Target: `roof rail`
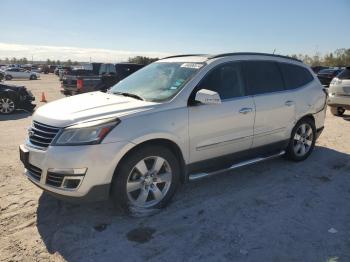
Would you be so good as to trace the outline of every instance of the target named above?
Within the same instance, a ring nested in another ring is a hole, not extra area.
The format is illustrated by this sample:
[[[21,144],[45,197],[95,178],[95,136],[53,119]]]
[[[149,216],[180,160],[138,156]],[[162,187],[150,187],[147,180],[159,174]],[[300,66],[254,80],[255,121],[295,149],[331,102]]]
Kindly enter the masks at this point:
[[[248,52],[236,52],[234,53],[225,53],[212,56],[208,57],[208,59],[212,59],[217,58],[229,56],[242,55],[259,55],[268,56],[284,58],[294,60],[299,62],[303,62],[301,60],[291,57],[287,56],[272,54],[266,53]]]
[[[184,54],[180,55],[177,55],[165,57],[160,59],[161,60],[171,58],[183,57],[192,56],[209,56],[206,54]]]

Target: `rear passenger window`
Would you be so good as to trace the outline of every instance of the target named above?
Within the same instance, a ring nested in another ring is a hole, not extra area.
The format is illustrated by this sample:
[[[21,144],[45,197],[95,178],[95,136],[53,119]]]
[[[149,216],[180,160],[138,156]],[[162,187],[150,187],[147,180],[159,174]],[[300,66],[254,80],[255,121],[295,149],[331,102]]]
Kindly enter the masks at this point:
[[[306,68],[291,64],[283,63],[279,63],[282,72],[285,83],[285,88],[289,90],[297,88],[305,85],[312,81],[314,79],[310,72]]]
[[[219,94],[221,99],[227,99],[244,96],[245,95],[240,63],[234,62],[236,63],[227,63],[223,65],[220,65],[208,74],[201,82],[197,88],[197,90],[204,89],[215,91]]]
[[[280,91],[284,90],[284,85],[282,77],[279,69],[277,63],[273,62],[265,61],[248,61],[244,63],[244,73],[247,85],[247,88],[250,95],[253,95],[273,92]]]

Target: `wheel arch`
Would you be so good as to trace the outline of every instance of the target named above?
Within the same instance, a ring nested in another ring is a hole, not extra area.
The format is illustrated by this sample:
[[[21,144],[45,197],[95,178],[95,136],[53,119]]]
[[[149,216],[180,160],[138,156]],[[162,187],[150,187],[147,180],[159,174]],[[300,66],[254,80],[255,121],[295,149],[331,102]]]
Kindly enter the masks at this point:
[[[314,114],[307,114],[303,116],[298,119],[295,125],[299,122],[304,119],[308,119],[312,120],[315,125],[315,119],[313,115]]]
[[[118,171],[124,160],[134,152],[143,147],[153,145],[161,146],[171,150],[177,158],[179,161],[180,167],[182,172],[181,173],[181,181],[183,184],[186,180],[186,166],[184,158],[183,153],[181,150],[179,145],[173,141],[167,138],[153,138],[155,139],[151,139],[143,141],[137,144],[128,150],[121,158],[117,164],[113,175],[112,180],[116,178],[116,175]]]

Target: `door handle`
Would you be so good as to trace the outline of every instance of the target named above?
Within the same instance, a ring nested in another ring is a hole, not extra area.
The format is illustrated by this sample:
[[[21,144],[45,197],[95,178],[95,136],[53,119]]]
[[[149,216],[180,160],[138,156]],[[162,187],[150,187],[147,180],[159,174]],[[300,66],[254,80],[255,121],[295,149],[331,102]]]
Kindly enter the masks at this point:
[[[251,112],[254,110],[251,108],[244,108],[240,109],[239,113],[244,114],[246,114]]]
[[[285,104],[286,106],[290,106],[294,105],[294,101],[286,101]]]

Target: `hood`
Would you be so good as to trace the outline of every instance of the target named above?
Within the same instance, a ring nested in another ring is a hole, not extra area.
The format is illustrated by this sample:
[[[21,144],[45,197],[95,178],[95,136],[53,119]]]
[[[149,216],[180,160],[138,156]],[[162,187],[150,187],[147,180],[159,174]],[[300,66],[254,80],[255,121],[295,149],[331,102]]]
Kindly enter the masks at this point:
[[[19,86],[6,84],[0,83],[0,89],[9,89],[17,92],[18,91],[21,89],[25,89],[25,87],[23,86]]]
[[[33,120],[49,125],[59,127],[63,127],[84,121],[104,118],[115,117],[120,118],[127,115],[139,113],[144,111],[151,110],[157,103],[143,101],[134,99],[134,98],[100,92],[93,92],[74,96],[54,101],[37,109],[33,117]]]

